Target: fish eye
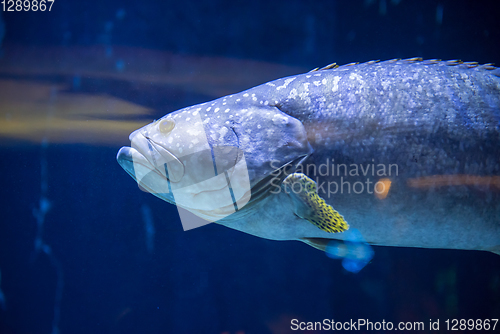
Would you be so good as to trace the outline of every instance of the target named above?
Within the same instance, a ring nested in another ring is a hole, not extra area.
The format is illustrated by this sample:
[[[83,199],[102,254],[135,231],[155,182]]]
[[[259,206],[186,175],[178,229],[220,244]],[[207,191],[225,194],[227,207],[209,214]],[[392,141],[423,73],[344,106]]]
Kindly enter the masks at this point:
[[[174,121],[173,121],[169,119],[163,119],[165,120],[161,120],[158,126],[159,131],[164,134],[166,134],[170,133],[173,129],[175,125]]]

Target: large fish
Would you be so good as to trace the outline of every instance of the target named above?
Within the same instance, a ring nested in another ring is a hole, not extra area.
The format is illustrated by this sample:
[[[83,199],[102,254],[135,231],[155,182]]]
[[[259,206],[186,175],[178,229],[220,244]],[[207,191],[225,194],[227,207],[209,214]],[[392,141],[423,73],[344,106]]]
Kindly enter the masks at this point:
[[[338,66],[332,65],[303,74],[275,80],[239,93],[173,112],[131,134],[132,147],[124,147],[118,152],[117,161],[139,184],[141,188],[200,217],[259,237],[276,240],[299,240],[323,250],[331,239],[346,239],[348,227],[356,228],[368,243],[377,245],[482,250],[500,253],[500,68],[468,62],[409,59]]]

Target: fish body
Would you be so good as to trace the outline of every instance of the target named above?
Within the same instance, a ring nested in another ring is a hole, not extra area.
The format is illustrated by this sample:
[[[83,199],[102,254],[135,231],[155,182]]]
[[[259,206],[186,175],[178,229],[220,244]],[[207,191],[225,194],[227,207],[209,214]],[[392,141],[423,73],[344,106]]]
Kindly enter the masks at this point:
[[[500,251],[500,71],[495,67],[455,61],[425,61],[409,59],[331,67],[269,82],[242,92],[171,113],[131,134],[132,148],[122,148],[117,159],[131,176],[138,179],[133,160],[153,173],[139,183],[158,197],[184,208],[204,218],[247,233],[272,240],[300,240],[324,250],[329,239],[345,239],[345,233],[331,233],[332,229],[321,229],[322,223],[313,223],[304,212],[338,212],[350,226],[357,229],[368,243],[379,245]],[[307,176],[305,183],[313,182],[321,201],[303,201],[307,193],[302,187],[295,192],[283,180],[291,173]],[[188,167],[194,155],[201,170],[226,176],[226,182],[208,184],[199,169]],[[224,201],[222,194],[230,187],[232,196]],[[226,165],[209,161],[223,156]],[[161,165],[167,159],[168,172],[163,172]],[[179,195],[173,196],[172,186],[177,187]],[[157,190],[159,184],[171,191]],[[238,166],[247,173],[237,174]],[[326,203],[315,207],[312,203]],[[223,203],[214,208],[214,202]]]

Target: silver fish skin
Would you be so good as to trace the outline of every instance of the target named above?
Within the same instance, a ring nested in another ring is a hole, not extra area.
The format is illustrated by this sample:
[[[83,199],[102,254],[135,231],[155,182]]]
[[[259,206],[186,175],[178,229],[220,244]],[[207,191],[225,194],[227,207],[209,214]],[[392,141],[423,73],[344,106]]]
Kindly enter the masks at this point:
[[[151,138],[173,156],[179,156],[179,151],[204,138],[210,149],[220,146],[236,146],[244,155],[253,196],[246,206],[229,216],[218,219],[218,223],[261,237],[276,240],[343,239],[346,233],[328,233],[295,215],[290,195],[284,192],[276,170],[288,163],[293,165],[287,170],[302,172],[317,182],[318,194],[342,214],[349,225],[359,230],[368,243],[379,245],[500,251],[500,70],[489,65],[451,61],[423,61],[412,59],[366,63],[321,70],[276,80],[239,93],[177,111],[131,134],[131,140],[140,136]],[[175,123],[175,129],[165,136],[157,128],[165,118]],[[192,125],[193,114],[202,125],[204,133],[190,134],[188,128]],[[381,194],[375,192],[373,186],[379,181],[389,189]],[[152,151],[144,145],[138,150],[147,160]],[[118,160],[125,161],[130,152],[125,150],[118,154]],[[170,202],[175,200],[165,195],[154,194]],[[121,164],[134,178],[135,173]],[[188,202],[177,204],[189,208]]]

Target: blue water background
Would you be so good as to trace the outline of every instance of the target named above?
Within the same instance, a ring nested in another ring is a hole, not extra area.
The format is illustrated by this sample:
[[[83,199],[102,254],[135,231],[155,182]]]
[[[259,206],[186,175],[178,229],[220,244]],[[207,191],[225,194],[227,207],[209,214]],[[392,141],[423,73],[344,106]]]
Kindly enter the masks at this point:
[[[41,159],[44,154],[47,164],[47,197],[53,203],[43,225],[43,239],[62,268],[63,282],[58,328],[61,334],[94,333],[291,333],[289,320],[320,321],[326,318],[342,321],[363,318],[373,321],[424,321],[427,326],[428,320],[500,318],[500,256],[485,252],[375,247],[373,261],[357,274],[346,272],[340,262],[302,243],[269,241],[212,224],[187,232],[183,232],[176,208],[141,191],[115,161],[116,151],[129,142],[125,135],[122,142],[103,145],[51,143],[44,150],[40,144],[7,138],[0,148],[1,187],[0,252],[1,288],[5,296],[5,309],[0,309],[0,334],[53,332],[54,305],[58,279],[57,268],[46,253],[35,251],[36,221],[33,215],[41,196]],[[100,48],[103,58],[110,58],[118,74],[131,65],[114,54],[115,48],[146,49],[171,52],[183,56],[247,59],[286,65],[306,70],[336,62],[340,64],[377,59],[420,57],[500,63],[500,11],[495,1],[260,1],[57,1],[50,12],[1,13],[5,26],[5,36],[2,42],[2,57],[7,57],[11,48],[22,47],[26,52],[55,47],[72,48]],[[67,75],[26,75],[2,72],[0,79],[68,84],[72,93],[105,94],[154,109],[156,119],[181,107],[213,99],[211,95],[173,86],[155,84],[135,86],[115,78],[85,78],[70,69]],[[153,247],[148,242],[142,208],[145,204],[150,208],[155,230]],[[246,87],[234,87],[234,92],[263,82],[254,82]]]

